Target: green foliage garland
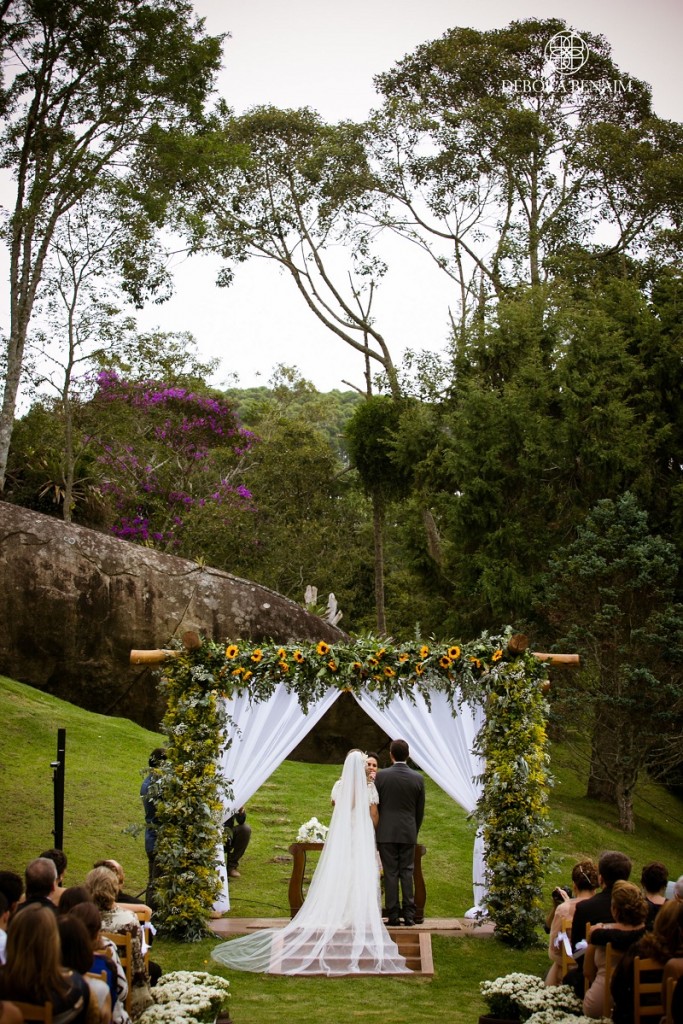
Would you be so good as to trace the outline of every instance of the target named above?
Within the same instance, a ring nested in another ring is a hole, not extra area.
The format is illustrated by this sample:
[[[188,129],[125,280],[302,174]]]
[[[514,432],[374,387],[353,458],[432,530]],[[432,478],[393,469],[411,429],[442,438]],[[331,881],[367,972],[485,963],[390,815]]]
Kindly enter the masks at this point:
[[[163,686],[168,707],[161,727],[168,737],[166,761],[155,770],[154,796],[158,796],[157,811],[158,824],[156,858],[160,876],[156,886],[157,917],[160,933],[186,941],[196,941],[209,934],[207,922],[212,907],[222,890],[216,867],[216,857],[222,842],[223,785],[218,766],[228,721],[223,697],[225,691],[216,684],[212,672],[197,659],[182,656],[164,674]]]
[[[543,666],[530,652],[503,666],[490,681],[486,703],[486,719],[476,741],[476,749],[485,759],[484,785],[476,813],[483,833],[487,865],[487,908],[495,924],[497,937],[513,946],[525,947],[533,944],[542,914],[542,882],[548,855],[547,791],[551,781],[548,768],[546,722],[548,709],[542,686]]]
[[[529,653],[513,657],[507,651],[511,628],[496,637],[486,633],[469,644],[415,640],[396,644],[370,636],[337,642],[283,644],[236,641],[224,645],[206,640],[193,651],[181,651],[163,670],[168,707],[163,726],[169,740],[169,760],[160,770],[158,791],[160,796],[158,858],[162,875],[157,892],[161,932],[191,941],[206,934],[208,916],[219,891],[214,860],[221,841],[222,791],[224,787],[217,766],[229,719],[222,698],[246,689],[255,700],[267,699],[282,681],[305,710],[332,686],[360,694],[365,689],[373,691],[383,706],[398,694],[412,700],[418,691],[428,703],[430,690],[444,691],[456,711],[460,702],[484,706],[487,720],[477,740],[477,751],[486,761],[482,794],[475,815],[483,830],[488,867],[488,908],[501,940],[520,947],[531,944],[541,917],[541,897],[547,823],[546,788],[548,784],[545,720],[546,704],[541,685],[545,677],[544,665]]]

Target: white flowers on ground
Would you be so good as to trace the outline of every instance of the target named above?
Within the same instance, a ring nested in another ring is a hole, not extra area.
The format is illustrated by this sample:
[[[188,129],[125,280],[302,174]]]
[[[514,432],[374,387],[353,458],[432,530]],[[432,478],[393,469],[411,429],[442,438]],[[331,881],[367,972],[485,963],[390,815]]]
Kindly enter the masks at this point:
[[[138,1020],[144,1024],[204,1024],[214,1021],[218,1013],[227,1007],[230,983],[221,977],[205,972],[178,971],[163,975],[152,990],[155,1003],[144,1012]]]
[[[545,982],[537,976],[520,973],[513,973],[493,980],[481,982],[480,990],[490,1010],[492,1016],[505,1019],[524,1021],[528,1024],[585,1024],[586,1019],[581,1016],[582,1003],[568,986],[546,987]]]
[[[547,1009],[535,1013],[527,1019],[526,1024],[611,1024],[610,1019],[606,1018],[595,1019],[589,1018],[583,1015],[576,1015],[562,1010],[552,1009]]]
[[[296,842],[325,842],[328,831],[328,827],[318,821],[317,817],[313,817],[301,825],[297,834]]]

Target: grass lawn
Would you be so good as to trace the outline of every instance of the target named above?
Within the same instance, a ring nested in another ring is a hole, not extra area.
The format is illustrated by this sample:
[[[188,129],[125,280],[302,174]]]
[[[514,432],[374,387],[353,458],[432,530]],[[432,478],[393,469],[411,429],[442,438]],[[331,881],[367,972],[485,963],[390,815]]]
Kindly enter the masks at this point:
[[[4,819],[0,839],[0,868],[22,871],[28,861],[52,844],[52,769],[59,726],[66,729],[65,851],[70,861],[65,884],[78,884],[97,858],[109,856],[120,860],[127,872],[127,891],[142,892],[146,873],[139,790],[150,750],[164,740],[124,719],[95,715],[0,676],[0,713],[3,723],[0,751]],[[386,1024],[435,1021],[474,1022],[485,1009],[479,994],[479,981],[515,970],[544,974],[548,963],[541,932],[537,950],[513,951],[490,937],[433,938],[435,978],[360,978],[356,979],[282,978],[233,972],[214,964],[209,956],[214,940],[188,945],[157,939],[153,954],[164,970],[209,970],[230,978],[233,992],[231,1012],[236,1024],[331,1024],[343,1021],[377,1021]],[[625,850],[634,860],[634,878],[647,860],[663,859],[674,878],[683,873],[683,802],[660,788],[644,784],[636,801],[636,833],[628,837],[618,830],[614,808],[584,799],[585,782],[575,773],[569,753],[559,745],[552,751],[552,767],[557,781],[550,800],[555,830],[545,884],[548,894],[555,884],[567,883],[573,862],[608,848]],[[247,808],[253,839],[241,865],[242,877],[231,883],[232,916],[288,916],[289,847],[301,823],[314,815],[328,823],[330,814],[329,792],[341,768],[285,761],[254,797]],[[420,839],[428,849],[423,865],[427,890],[427,916],[460,917],[472,902],[471,875],[473,830],[463,811],[427,778],[427,811]]]

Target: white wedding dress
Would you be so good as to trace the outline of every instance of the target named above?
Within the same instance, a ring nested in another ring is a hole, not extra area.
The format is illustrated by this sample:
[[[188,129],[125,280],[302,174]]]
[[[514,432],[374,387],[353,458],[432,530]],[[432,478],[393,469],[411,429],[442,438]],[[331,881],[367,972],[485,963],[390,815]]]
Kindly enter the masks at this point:
[[[328,834],[302,908],[282,929],[268,929],[220,944],[212,952],[213,959],[228,967],[239,970],[280,974],[323,974],[327,975],[411,973],[383,923],[378,902],[378,870],[375,848],[374,828],[370,819],[364,756],[358,751],[351,751],[345,761]]]

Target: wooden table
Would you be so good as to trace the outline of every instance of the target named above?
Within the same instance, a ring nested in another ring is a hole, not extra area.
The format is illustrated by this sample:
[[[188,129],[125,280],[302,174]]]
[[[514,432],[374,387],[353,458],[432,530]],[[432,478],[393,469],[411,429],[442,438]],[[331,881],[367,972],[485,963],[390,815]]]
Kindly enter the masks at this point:
[[[307,852],[312,851],[321,851],[325,845],[321,842],[295,842],[289,846],[289,851],[293,856],[292,871],[290,879],[288,892],[290,911],[292,918],[301,908],[304,901],[303,885],[305,875]],[[414,875],[415,923],[422,923],[424,919],[424,909],[426,901],[426,889],[421,864],[422,858],[426,853],[426,846],[417,843],[415,847]]]

